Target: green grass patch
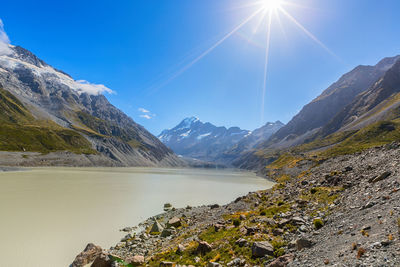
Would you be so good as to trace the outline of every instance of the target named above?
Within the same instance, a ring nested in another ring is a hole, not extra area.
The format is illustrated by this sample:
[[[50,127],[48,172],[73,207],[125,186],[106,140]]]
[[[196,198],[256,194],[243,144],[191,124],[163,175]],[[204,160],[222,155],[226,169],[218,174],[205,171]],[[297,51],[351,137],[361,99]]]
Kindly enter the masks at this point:
[[[266,167],[269,169],[281,169],[284,167],[292,168],[296,166],[297,162],[298,162],[302,160],[302,158],[298,156],[294,156],[293,154],[289,153],[285,153],[281,155],[280,155],[278,159],[274,161]]]
[[[339,155],[350,154],[362,151],[370,148],[387,144],[396,141],[400,141],[400,122],[398,119],[391,121],[383,121],[375,123],[362,129],[355,133],[339,144],[321,153],[321,156],[326,157],[331,157]]]
[[[57,151],[69,151],[80,154],[93,154],[97,152],[92,149],[91,145],[85,138],[75,131],[59,127],[53,127],[30,125],[7,124],[5,122],[0,128],[0,151],[26,151],[46,153]]]
[[[309,190],[311,191],[301,194],[300,198],[305,200],[310,201],[316,202],[322,204],[331,204],[335,201],[338,196],[338,192],[344,189],[337,187],[315,187],[311,189]]]
[[[261,216],[265,216],[269,218],[271,218],[275,215],[280,213],[284,213],[290,210],[290,204],[287,203],[277,202],[277,204],[272,206],[266,207],[261,207],[259,210],[259,212]]]

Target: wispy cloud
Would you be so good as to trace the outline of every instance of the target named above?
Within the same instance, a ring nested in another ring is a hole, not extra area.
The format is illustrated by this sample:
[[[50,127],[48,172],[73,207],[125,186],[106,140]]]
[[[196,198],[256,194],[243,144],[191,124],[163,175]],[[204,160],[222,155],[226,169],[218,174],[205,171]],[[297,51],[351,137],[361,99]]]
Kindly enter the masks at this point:
[[[152,116],[147,114],[142,114],[144,115],[140,115],[141,118],[150,119],[154,118]]]
[[[0,18],[0,56],[3,55],[8,55],[12,53],[12,51],[9,46],[10,42],[8,36],[4,30],[4,25],[2,20]]]
[[[142,113],[143,114],[139,115],[139,117],[150,120],[151,119],[155,117],[157,115],[150,112],[150,111],[144,108],[140,107],[139,109],[138,107],[138,111]]]
[[[146,109],[141,107],[142,108],[137,109],[141,112],[144,113],[150,113],[150,111]]]
[[[102,84],[94,84],[89,82],[85,80],[77,80],[76,83],[77,83],[76,90],[81,92],[83,93],[87,93],[93,95],[97,95],[105,93],[114,94],[112,93],[116,93],[104,85]]]

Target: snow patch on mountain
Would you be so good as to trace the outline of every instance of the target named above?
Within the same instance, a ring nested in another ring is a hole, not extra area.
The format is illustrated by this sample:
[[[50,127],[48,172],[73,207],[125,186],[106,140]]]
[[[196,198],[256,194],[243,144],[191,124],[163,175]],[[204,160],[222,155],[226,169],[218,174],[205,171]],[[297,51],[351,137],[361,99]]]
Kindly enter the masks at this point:
[[[36,76],[47,81],[49,81],[62,84],[77,92],[78,94],[85,93],[92,95],[99,95],[105,93],[115,93],[110,89],[102,84],[97,84],[91,83],[85,80],[75,80],[69,76],[59,71],[48,65],[40,63],[36,65],[25,61],[19,57],[15,51],[10,52],[12,53],[6,54],[2,54],[0,51],[0,69],[7,71],[13,71],[20,69],[27,69],[33,73]],[[12,49],[12,45],[8,45],[9,48]]]

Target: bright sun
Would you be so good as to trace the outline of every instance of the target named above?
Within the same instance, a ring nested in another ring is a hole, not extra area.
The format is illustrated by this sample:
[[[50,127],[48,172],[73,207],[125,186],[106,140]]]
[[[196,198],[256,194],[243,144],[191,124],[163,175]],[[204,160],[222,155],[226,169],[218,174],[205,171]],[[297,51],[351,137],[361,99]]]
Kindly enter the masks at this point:
[[[262,0],[261,3],[261,4],[263,7],[263,9],[269,11],[274,10],[278,10],[282,5],[282,0]]]

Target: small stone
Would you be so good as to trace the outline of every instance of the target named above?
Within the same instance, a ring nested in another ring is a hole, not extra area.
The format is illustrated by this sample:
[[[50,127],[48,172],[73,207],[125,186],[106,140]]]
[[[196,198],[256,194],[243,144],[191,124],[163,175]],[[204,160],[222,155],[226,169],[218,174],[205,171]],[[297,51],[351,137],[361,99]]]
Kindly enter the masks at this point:
[[[272,256],[274,255],[274,251],[273,247],[269,242],[265,241],[260,241],[262,242],[254,242],[252,246],[252,256],[258,258],[266,256]]]
[[[302,218],[298,217],[293,217],[289,222],[293,225],[301,225],[305,224],[305,222]]]
[[[161,233],[161,237],[168,237],[174,234],[175,232],[173,229],[169,228],[168,229],[164,229]]]
[[[242,247],[246,245],[247,244],[247,240],[242,238],[238,239],[235,243],[240,247]]]
[[[217,223],[214,225],[215,232],[216,231],[217,232],[225,227],[225,225]]]
[[[299,228],[300,231],[303,232],[307,232],[307,227],[305,225],[301,225]]]
[[[352,167],[348,166],[346,167],[345,167],[343,171],[346,172],[352,171],[354,169]]]
[[[272,229],[272,234],[275,236],[280,236],[284,234],[284,230],[279,228],[276,228]]]
[[[181,254],[185,251],[185,247],[181,244],[179,244],[177,249],[176,253]]]
[[[241,266],[242,260],[240,258],[236,258],[234,259],[227,264],[227,266]]]
[[[211,251],[212,251],[212,249],[211,245],[204,241],[199,241],[198,244],[199,242],[197,249],[197,253],[201,254],[202,255],[203,255]]]
[[[93,244],[94,243],[89,243],[82,252],[78,255],[76,257],[72,264],[69,266],[74,267],[79,267],[84,266],[93,261],[102,254],[102,248]]]
[[[176,228],[181,226],[181,219],[176,217],[171,218],[168,222],[168,225],[171,226],[176,227]]]
[[[366,225],[362,227],[362,230],[367,231],[365,230],[370,230],[371,228],[371,226],[370,225]]]
[[[374,177],[369,180],[370,183],[375,183],[379,181],[383,180],[390,176],[392,173],[389,171],[387,171],[383,173],[377,177]]]
[[[132,264],[133,266],[137,266],[141,265],[145,263],[145,259],[144,256],[140,255],[136,255],[130,258],[126,259],[126,261],[128,264]]]
[[[304,248],[310,248],[312,246],[312,242],[310,240],[303,238],[301,238],[296,240],[296,246],[297,250],[302,250]]]
[[[173,209],[172,205],[170,203],[166,203],[165,205],[164,203],[164,211],[169,211]]]
[[[170,262],[165,261],[161,262],[159,266],[162,267],[174,267],[175,265],[175,263],[171,262]]]
[[[150,231],[150,233],[161,233],[163,231],[163,227],[161,226],[157,220],[154,221],[156,222],[154,222],[152,227]]]
[[[218,263],[214,262],[209,262],[207,266],[208,267],[220,267],[222,266]]]
[[[377,204],[376,203],[375,201],[369,201],[367,204],[360,208],[360,210],[367,209],[372,207]]]
[[[294,255],[292,254],[287,254],[279,257],[268,265],[268,267],[285,267],[294,260]]]
[[[89,266],[91,267],[112,267],[112,264],[113,262],[109,256],[105,254],[101,254],[100,256],[96,258],[94,262]]]
[[[218,204],[214,204],[210,206],[211,209],[215,209],[220,207],[220,205]]]

